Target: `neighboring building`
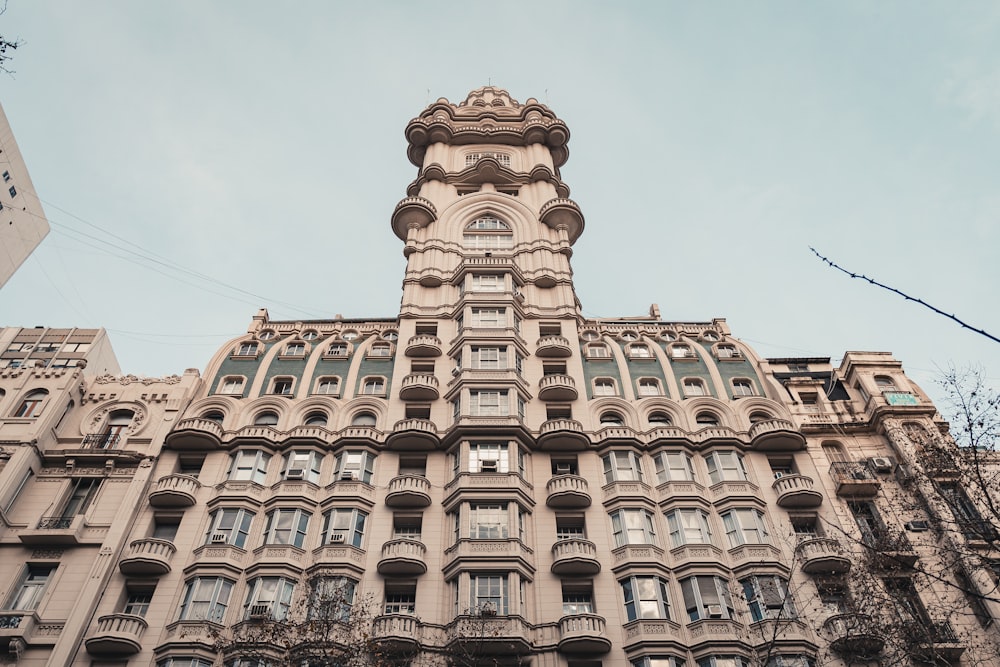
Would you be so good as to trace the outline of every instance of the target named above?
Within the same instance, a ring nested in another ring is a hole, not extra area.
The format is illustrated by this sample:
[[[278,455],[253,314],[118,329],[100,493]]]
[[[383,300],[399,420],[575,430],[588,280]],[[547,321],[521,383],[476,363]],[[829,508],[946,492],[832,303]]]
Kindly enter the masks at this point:
[[[849,352],[837,369],[825,358],[765,360],[732,335],[725,321],[671,323],[658,315],[590,320],[581,315],[569,261],[584,221],[558,171],[567,158],[568,128],[537,100],[520,104],[499,88],[485,87],[457,106],[440,99],[407,125],[408,153],[419,174],[391,218],[407,259],[399,317],[374,320],[271,321],[265,310],[214,356],[201,382],[95,378],[81,391],[78,371],[33,369],[2,371],[4,445],[14,452],[0,478],[6,529],[0,594],[9,611],[0,616],[0,637],[12,638],[23,664],[186,667],[319,664],[281,650],[290,636],[319,646],[324,619],[339,633],[364,622],[363,636],[382,648],[379,666],[394,654],[415,664],[654,667],[795,667],[872,664],[997,664],[995,536],[982,527],[981,502],[917,455],[942,436],[936,408],[888,353]],[[59,408],[18,407],[47,372],[65,402],[92,396],[57,427]],[[80,480],[122,479],[113,497],[79,512]],[[106,446],[120,410],[141,410],[141,439]],[[339,596],[334,617],[322,618],[314,601],[332,587]],[[947,514],[961,527],[962,550],[941,522]],[[293,625],[308,609],[313,636]]]
[[[117,375],[122,372],[105,329],[56,328],[38,327],[29,329],[8,327],[0,329],[0,369],[39,368],[51,369],[80,367],[88,375]]]
[[[41,242],[49,232],[49,225],[7,118],[0,106],[0,288],[4,285],[26,258]]]

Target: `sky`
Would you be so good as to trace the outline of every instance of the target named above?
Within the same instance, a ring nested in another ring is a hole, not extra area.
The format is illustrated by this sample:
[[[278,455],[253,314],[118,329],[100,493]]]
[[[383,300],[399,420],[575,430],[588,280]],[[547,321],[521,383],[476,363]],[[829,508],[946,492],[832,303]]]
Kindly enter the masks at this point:
[[[808,250],[813,247],[850,270],[867,273],[999,337],[1000,157],[1000,4],[993,2],[602,2],[579,0],[492,3],[272,1],[9,0],[0,34],[21,39],[9,76],[0,75],[0,97],[53,231],[0,292],[0,325],[106,327],[125,373],[156,377],[204,367],[223,342],[244,332],[260,306],[276,319],[393,317],[398,311],[405,262],[389,216],[417,172],[405,157],[405,124],[439,96],[458,103],[474,87],[496,84],[522,102],[534,96],[570,125],[570,158],[561,173],[587,220],[572,257],[576,289],[587,318],[644,315],[655,302],[668,322],[726,318],[734,334],[768,357],[824,356],[838,363],[846,350],[892,351],[910,376],[932,393],[939,368],[975,364],[1000,386],[1000,346],[910,302],[829,269]]]

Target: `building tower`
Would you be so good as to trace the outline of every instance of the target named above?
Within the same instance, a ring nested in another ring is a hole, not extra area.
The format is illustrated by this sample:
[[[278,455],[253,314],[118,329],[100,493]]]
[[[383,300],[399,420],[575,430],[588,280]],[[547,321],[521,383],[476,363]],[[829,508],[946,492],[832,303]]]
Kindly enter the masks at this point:
[[[872,664],[985,665],[1000,659],[989,626],[999,617],[997,539],[986,496],[964,487],[935,407],[887,353],[850,352],[836,369],[828,358],[763,359],[730,332],[726,321],[670,322],[654,306],[643,316],[592,320],[581,317],[569,259],[585,221],[558,172],[567,159],[567,127],[544,105],[484,86],[458,104],[439,99],[407,125],[408,156],[419,172],[390,220],[407,259],[400,313],[383,319],[272,320],[265,310],[217,352],[200,380],[191,374],[171,392],[153,387],[158,427],[128,441],[128,456],[106,454],[123,427],[117,401],[151,401],[132,378],[95,378],[87,394],[97,406],[63,424],[39,404],[23,415],[24,368],[0,374],[20,382],[0,417],[0,428],[47,433],[45,442],[17,441],[18,467],[0,472],[5,561],[0,637],[16,641],[14,658],[54,666],[260,667],[350,664],[344,653],[364,653],[364,665],[486,667],[806,667]],[[39,481],[72,478],[70,459],[96,462],[98,455],[131,481],[128,494],[93,500],[101,516],[45,527],[51,506],[76,510],[73,493]],[[60,602],[78,596],[72,622]],[[98,535],[115,510],[110,539]],[[97,423],[102,438],[84,436]]]

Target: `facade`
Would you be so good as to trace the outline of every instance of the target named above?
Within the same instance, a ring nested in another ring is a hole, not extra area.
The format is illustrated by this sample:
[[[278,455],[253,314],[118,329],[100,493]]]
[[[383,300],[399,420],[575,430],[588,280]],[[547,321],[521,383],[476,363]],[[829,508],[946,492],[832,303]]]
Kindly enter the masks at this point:
[[[4,285],[11,276],[49,232],[49,225],[7,118],[0,106],[0,205],[0,288]]]
[[[658,314],[598,321],[581,317],[569,260],[585,221],[560,176],[570,131],[546,106],[486,86],[458,105],[440,99],[407,125],[408,155],[419,172],[391,218],[407,259],[399,316],[376,320],[272,321],[265,310],[217,353],[203,374],[161,379],[83,377],[78,369],[21,367],[1,371],[0,431],[8,458],[0,478],[4,522],[0,633],[18,664],[177,667],[352,664],[717,667],[901,664],[997,665],[996,543],[981,494],[957,484],[949,465],[930,466],[927,451],[945,440],[936,408],[887,353],[849,352],[835,369],[827,358],[765,359],[732,335],[725,321],[671,323]],[[371,656],[364,663],[320,658],[360,646]],[[35,387],[51,385],[48,405],[21,406]]]

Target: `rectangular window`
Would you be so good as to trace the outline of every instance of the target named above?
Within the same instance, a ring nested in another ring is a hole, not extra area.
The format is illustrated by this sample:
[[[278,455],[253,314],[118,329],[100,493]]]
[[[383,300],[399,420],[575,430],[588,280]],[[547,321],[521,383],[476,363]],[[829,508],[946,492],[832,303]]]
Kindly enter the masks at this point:
[[[346,622],[350,619],[352,609],[355,599],[358,582],[350,578],[339,576],[326,576],[315,579],[309,593],[307,618],[311,620]]]
[[[509,589],[508,574],[480,574],[470,576],[470,589],[471,593],[470,606],[470,612],[484,616],[508,615],[509,611]]]
[[[639,619],[670,619],[667,583],[662,577],[648,576],[636,576],[621,580],[621,584],[625,605],[626,616],[630,622]]]
[[[366,451],[354,451],[350,450],[339,453],[336,458],[336,479],[344,481],[361,481],[367,483],[371,483],[373,472],[375,456],[371,453]]]
[[[29,564],[19,583],[15,586],[7,603],[6,608],[10,610],[29,611],[37,609],[46,588],[56,568],[54,565],[37,565]]]
[[[227,473],[228,480],[240,480],[251,481],[262,484],[266,478],[270,455],[260,450],[241,450],[232,455],[229,469]]]
[[[277,509],[267,514],[267,524],[265,530],[265,544],[292,545],[301,548],[307,533],[310,514],[300,509]]]
[[[499,416],[505,417],[510,415],[508,391],[474,390],[470,392],[470,407],[471,415],[480,417]]]
[[[227,544],[244,549],[255,514],[245,509],[235,508],[220,508],[212,513],[205,537],[205,544]]]
[[[100,487],[101,479],[82,478],[74,481],[71,492],[61,513],[61,518],[66,519],[71,519],[78,515],[86,513],[93,501]]]
[[[747,481],[747,475],[741,455],[733,451],[723,451],[710,453],[705,458],[711,481],[713,485],[723,481]]]
[[[9,514],[18,498],[34,475],[33,470],[29,468],[22,477],[13,493],[3,509],[4,514]]]
[[[588,358],[595,359],[601,359],[610,358],[611,354],[609,349],[606,345],[600,344],[591,344],[586,349]]]
[[[672,546],[676,547],[688,544],[712,544],[712,537],[707,515],[704,511],[697,509],[675,509],[666,514],[670,531]]]
[[[757,509],[747,509],[734,509],[721,514],[726,530],[730,546],[734,547],[744,544],[771,544],[763,513]]]
[[[221,577],[197,577],[187,583],[179,613],[179,620],[201,620],[220,623],[224,620],[234,582]]]
[[[325,537],[324,544],[347,544],[360,549],[363,541],[365,525],[368,515],[367,513],[356,509],[334,509],[324,513],[324,525],[323,532]]]
[[[477,275],[473,274],[471,282],[471,287],[472,291],[481,292],[500,292],[504,291],[505,283],[503,275],[489,274],[483,274]]]
[[[610,483],[616,481],[642,481],[642,472],[639,456],[633,452],[623,452],[617,451],[604,455],[602,458],[606,483]]]
[[[319,483],[320,470],[322,457],[318,452],[310,451],[296,450],[286,455],[285,462],[285,466],[282,475],[285,480],[303,480],[315,483]]]
[[[721,577],[709,576],[693,576],[682,580],[681,584],[686,610],[690,621],[709,619],[732,618],[734,611],[727,581]]]
[[[152,597],[152,593],[148,592],[131,593],[127,596],[125,604],[122,609],[122,613],[127,614],[144,617],[148,611]]]
[[[692,462],[690,456],[682,452],[661,452],[654,457],[655,469],[658,483],[664,483],[670,481],[693,481],[694,477]]]
[[[492,308],[472,308],[472,326],[478,328],[500,328],[506,326],[506,313],[504,309]]]
[[[468,471],[474,473],[486,472],[493,473],[510,473],[508,444],[492,443],[476,443],[470,445],[469,466]]]
[[[281,577],[258,577],[249,581],[247,597],[244,606],[244,618],[249,619],[258,619],[262,618],[281,621],[286,618],[294,591],[294,581]]]
[[[766,619],[792,619],[796,617],[796,611],[792,600],[787,588],[787,582],[780,577],[773,575],[758,575],[739,580],[754,623]]]
[[[469,535],[471,539],[505,539],[509,538],[508,513],[507,503],[497,503],[495,504],[473,504],[469,505],[470,517],[470,531]]]
[[[610,513],[612,524],[614,540],[616,547],[632,544],[655,544],[655,532],[651,513],[642,509],[623,509]]]
[[[384,614],[389,615],[411,615],[415,614],[415,592],[386,592],[385,597]]]
[[[472,369],[505,369],[508,367],[507,360],[507,349],[496,347],[472,347]]]
[[[591,592],[583,592],[563,591],[563,615],[594,614],[593,596]]]

